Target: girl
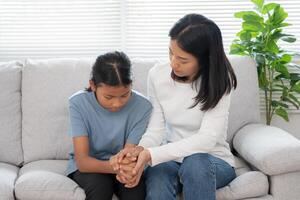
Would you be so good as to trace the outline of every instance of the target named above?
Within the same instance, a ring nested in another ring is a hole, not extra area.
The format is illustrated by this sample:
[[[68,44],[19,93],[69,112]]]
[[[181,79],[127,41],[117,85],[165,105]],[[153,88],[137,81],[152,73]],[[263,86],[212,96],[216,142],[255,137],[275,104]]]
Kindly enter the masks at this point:
[[[236,88],[237,82],[234,72],[224,52],[220,29],[213,21],[199,14],[188,14],[178,21],[169,32],[170,39],[169,54],[170,63],[155,66],[149,73],[148,94],[153,107],[153,113],[146,132],[139,144],[142,148],[138,151],[127,150],[119,154],[119,162],[125,156],[133,156],[138,155],[138,161],[133,172],[139,177],[146,164],[150,164],[145,173],[146,183],[146,200],[176,200],[176,194],[183,191],[184,200],[216,200],[216,190],[230,183],[236,176],[234,168],[234,159],[226,140],[231,91]],[[162,141],[166,138],[166,144]]]
[[[127,188],[116,179],[116,175],[121,173],[120,169],[112,167],[117,154],[120,150],[134,147],[139,141],[146,128],[152,109],[151,103],[144,97],[138,93],[132,90],[131,67],[130,61],[124,53],[120,52],[113,52],[99,56],[96,60],[91,73],[90,87],[84,91],[80,91],[76,93],[69,98],[70,123],[70,134],[73,138],[73,145],[74,149],[70,156],[68,168],[68,176],[76,182],[83,188],[86,194],[86,199],[91,200],[110,200],[115,192],[120,199],[144,199],[145,193],[143,180],[133,188]],[[129,181],[132,176],[123,174],[123,182]]]

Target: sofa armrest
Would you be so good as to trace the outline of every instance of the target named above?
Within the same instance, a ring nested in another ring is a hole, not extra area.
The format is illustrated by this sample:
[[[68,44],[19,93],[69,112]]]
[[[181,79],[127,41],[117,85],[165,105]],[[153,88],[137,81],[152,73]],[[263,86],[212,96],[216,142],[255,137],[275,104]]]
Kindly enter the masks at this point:
[[[245,126],[236,133],[233,140],[233,146],[240,156],[244,158],[248,162],[255,167],[266,174],[270,175],[274,175],[286,173],[291,172],[300,171],[300,140],[291,135],[287,132],[281,129],[275,127],[269,126],[262,124],[250,124]]]

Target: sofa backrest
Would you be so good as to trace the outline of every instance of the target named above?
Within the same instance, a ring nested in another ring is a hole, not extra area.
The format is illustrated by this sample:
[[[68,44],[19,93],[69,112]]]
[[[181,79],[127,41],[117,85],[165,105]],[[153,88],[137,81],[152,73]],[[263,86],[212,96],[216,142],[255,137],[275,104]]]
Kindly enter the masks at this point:
[[[11,61],[13,62],[0,63],[0,127],[0,162],[4,162],[12,164],[17,166],[22,164],[23,160],[22,148],[21,143],[21,75],[22,63]]]
[[[249,57],[235,56],[228,56],[230,62],[235,72],[237,79],[237,87],[233,94],[231,99],[231,103],[229,113],[229,117],[228,130],[227,141],[232,145],[232,140],[235,133],[241,128],[245,125],[251,123],[260,123],[260,115],[259,96],[259,92],[257,74],[257,69],[256,64],[253,59]]]
[[[31,59],[26,60],[23,70],[22,89],[22,110],[23,114],[22,123],[22,141],[24,153],[24,159],[25,163],[37,160],[46,159],[68,159],[68,154],[71,148],[71,140],[67,134],[69,122],[68,111],[68,97],[79,90],[83,89],[88,86],[88,81],[90,77],[91,68],[94,62],[94,58],[80,59],[68,59],[29,60]],[[148,70],[155,64],[155,60],[150,60],[132,59],[133,71],[134,88],[142,93],[146,94],[146,84]]]
[[[71,148],[71,138],[67,136],[67,131],[69,123],[68,112],[68,97],[75,92],[88,86],[88,81],[90,77],[90,72],[94,59],[91,58],[87,59],[67,59],[27,60],[23,69],[22,82],[22,142],[24,154],[24,162],[26,163],[37,160],[56,159],[68,159],[68,154]],[[259,104],[256,69],[255,64],[252,59],[244,57],[232,56],[228,56],[236,73],[238,81],[238,86],[232,97],[229,119],[228,140],[231,143],[234,133],[245,124],[253,122],[259,122]],[[132,59],[133,66],[134,86],[133,88],[146,95],[147,81],[147,75],[150,68],[154,66],[157,60]]]

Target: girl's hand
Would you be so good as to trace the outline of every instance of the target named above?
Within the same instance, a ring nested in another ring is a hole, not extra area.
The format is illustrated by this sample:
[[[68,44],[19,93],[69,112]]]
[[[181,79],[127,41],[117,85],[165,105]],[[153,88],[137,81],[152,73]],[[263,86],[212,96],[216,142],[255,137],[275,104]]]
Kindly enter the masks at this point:
[[[117,173],[119,170],[120,166],[118,160],[118,154],[115,155],[110,157],[109,161],[110,165],[115,173]]]

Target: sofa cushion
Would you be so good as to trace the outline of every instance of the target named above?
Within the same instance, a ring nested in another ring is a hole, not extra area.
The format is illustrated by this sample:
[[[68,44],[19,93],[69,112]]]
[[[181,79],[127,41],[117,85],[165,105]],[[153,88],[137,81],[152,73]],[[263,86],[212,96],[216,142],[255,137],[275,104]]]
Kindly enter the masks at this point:
[[[67,159],[69,151],[71,147],[71,139],[67,136],[68,122],[68,97],[72,95],[75,92],[88,86],[88,81],[90,76],[91,64],[92,66],[91,60],[69,59],[31,60],[27,59],[23,70],[22,87],[22,110],[23,114],[22,127],[22,139],[25,163],[38,160],[55,159]]]
[[[21,71],[22,67],[21,63],[17,62],[8,62],[6,63],[0,63],[0,121],[0,161],[16,165],[20,165],[23,161],[23,157],[21,143]]]
[[[66,177],[65,173],[68,161],[64,160],[42,160],[29,163],[23,166],[20,170],[19,177],[15,185],[15,192],[16,198],[23,200],[41,200],[39,199],[48,200],[85,200],[85,194],[83,190],[72,180]]]
[[[0,199],[3,200],[14,200],[14,184],[18,174],[19,168],[15,166],[9,164],[3,163],[0,162]]]
[[[235,200],[247,198],[257,197],[264,196],[268,194],[269,185],[268,184],[268,180],[267,176],[262,173],[258,171],[249,171],[237,177],[228,185],[222,188],[218,189],[217,194],[217,199],[220,200],[230,199],[231,200]]]
[[[236,166],[235,169],[237,176],[231,183],[224,187],[217,190],[217,200],[233,200],[249,198],[254,198],[264,196],[268,194],[269,187],[268,180],[267,176],[262,173],[258,171],[251,171],[251,170],[248,166],[245,161],[240,158],[236,157],[235,158],[235,162]]]

